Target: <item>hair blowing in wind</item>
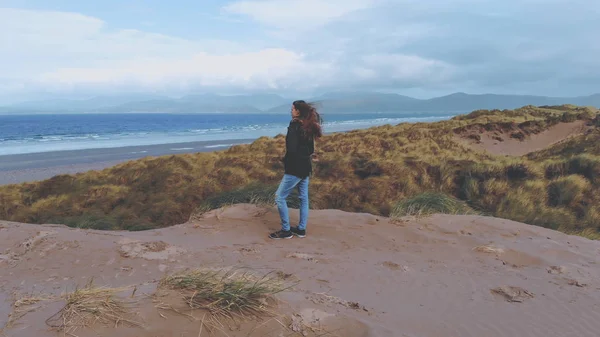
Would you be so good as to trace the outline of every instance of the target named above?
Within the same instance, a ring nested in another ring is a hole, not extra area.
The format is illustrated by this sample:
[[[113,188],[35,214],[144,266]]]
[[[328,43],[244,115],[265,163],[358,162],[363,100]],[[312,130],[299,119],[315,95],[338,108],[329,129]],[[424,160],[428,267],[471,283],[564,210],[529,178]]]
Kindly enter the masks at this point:
[[[299,119],[302,123],[302,128],[304,133],[307,137],[315,139],[319,138],[323,135],[322,128],[322,118],[315,108],[313,104],[306,102],[302,100],[298,100],[293,102],[294,107],[300,112],[300,117]]]

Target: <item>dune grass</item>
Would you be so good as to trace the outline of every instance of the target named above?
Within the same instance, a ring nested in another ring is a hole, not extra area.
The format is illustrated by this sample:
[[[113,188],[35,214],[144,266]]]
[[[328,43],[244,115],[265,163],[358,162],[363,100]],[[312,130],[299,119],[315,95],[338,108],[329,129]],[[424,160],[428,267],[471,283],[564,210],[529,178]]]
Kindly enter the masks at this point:
[[[214,319],[238,319],[261,318],[274,315],[272,308],[275,303],[275,296],[289,288],[277,274],[268,274],[258,278],[252,272],[235,269],[194,269],[165,277],[161,282],[161,286],[182,292],[187,304],[193,309],[200,309],[207,310]]]
[[[195,211],[196,214],[230,205],[244,203],[260,205],[274,205],[275,201],[275,194],[279,184],[270,184],[252,183],[247,186],[229,191],[220,193],[203,201]],[[298,192],[295,189],[290,195],[288,202],[289,207],[296,208],[299,206]]]
[[[115,295],[121,292],[127,290],[127,288],[112,288],[95,286],[91,280],[84,288],[78,288],[73,292],[63,295],[66,303],[61,310],[47,320],[46,322],[50,327],[55,328],[69,335],[73,335],[77,329],[88,328],[95,324],[99,324],[107,326],[113,326],[126,325],[138,327],[142,326],[141,324],[132,319],[133,315],[130,311],[127,303]]]
[[[314,164],[314,175],[311,181],[311,207],[317,209],[331,208],[354,212],[366,212],[379,215],[392,215],[398,204],[431,191],[451,196],[483,214],[501,217],[571,233],[584,233],[591,238],[600,230],[600,134],[597,109],[565,105],[542,107],[528,106],[513,110],[480,110],[441,122],[389,125],[325,136],[318,144],[319,161]],[[169,226],[187,221],[193,212],[209,210],[223,205],[240,202],[272,204],[276,187],[282,177],[284,137],[263,137],[250,144],[236,146],[221,152],[174,155],[130,161],[104,170],[71,175],[60,175],[45,181],[0,187],[0,219],[33,223],[66,223],[71,226],[85,228],[139,230]],[[538,152],[519,157],[496,156],[479,151],[468,145],[469,137],[486,132],[524,139],[558,124],[575,120],[585,121],[590,127],[589,133],[577,136]]]
[[[434,214],[441,214],[462,215],[477,214],[477,212],[470,207],[464,202],[454,197],[442,193],[428,192],[401,201],[397,203],[391,212],[390,217],[395,218],[406,216],[414,216],[419,217]]]

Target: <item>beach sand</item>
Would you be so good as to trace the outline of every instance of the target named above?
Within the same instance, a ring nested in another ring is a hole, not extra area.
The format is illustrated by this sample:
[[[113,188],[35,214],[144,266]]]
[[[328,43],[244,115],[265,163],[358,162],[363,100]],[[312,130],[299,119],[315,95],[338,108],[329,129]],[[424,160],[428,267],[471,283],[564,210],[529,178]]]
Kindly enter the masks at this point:
[[[158,156],[174,154],[218,151],[226,149],[233,145],[249,143],[254,140],[248,139],[238,140],[206,141],[200,142],[167,144],[111,148],[92,149],[9,155],[0,156],[0,185],[44,180],[59,174],[72,174],[94,170],[99,170],[113,166],[120,163],[150,156]]]
[[[97,162],[86,164],[75,164],[46,167],[32,168],[25,168],[18,170],[10,170],[0,171],[0,185],[16,184],[26,182],[32,182],[44,180],[60,174],[74,174],[94,170],[101,170],[118,164],[126,160],[120,161]]]
[[[84,285],[92,278],[97,286],[130,287],[122,296],[134,302],[131,310],[143,327],[104,327],[99,324],[71,332],[77,336],[145,337],[164,336],[210,336],[202,327],[203,311],[186,309],[183,300],[177,296],[162,296],[155,291],[163,276],[188,268],[246,267],[257,273],[278,272],[283,278],[299,282],[293,288],[279,295],[276,318],[225,327],[213,336],[329,336],[352,337],[362,336],[417,337],[543,337],[596,337],[600,328],[600,242],[506,220],[479,216],[459,216],[439,215],[421,219],[407,218],[395,221],[382,217],[331,210],[312,211],[307,238],[276,241],[267,238],[269,231],[277,229],[278,217],[276,208],[238,205],[210,212],[186,224],[144,232],[108,232],[73,229],[57,225],[36,225],[0,222],[0,327],[11,321],[3,332],[7,337],[62,336],[44,322],[63,307],[62,292]],[[29,294],[52,299],[15,307],[15,301]],[[165,308],[167,302],[180,308],[180,315]],[[291,220],[297,221],[297,213],[294,209]]]

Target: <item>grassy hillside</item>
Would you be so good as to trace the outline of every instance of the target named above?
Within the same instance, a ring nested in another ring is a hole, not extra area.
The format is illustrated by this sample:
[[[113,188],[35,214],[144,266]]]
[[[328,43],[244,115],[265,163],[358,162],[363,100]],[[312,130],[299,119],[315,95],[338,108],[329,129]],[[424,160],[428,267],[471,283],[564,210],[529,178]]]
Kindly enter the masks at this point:
[[[592,126],[598,125],[597,109],[571,106],[538,107],[527,106],[516,110],[493,111],[481,110],[446,121],[380,127],[327,136],[317,144],[320,160],[315,165],[315,175],[311,187],[311,208],[330,208],[387,215],[400,203],[424,193],[444,194],[452,196],[477,212],[593,237],[600,231],[600,132],[596,126],[587,134],[523,157],[495,156],[472,149],[463,138],[473,138],[474,132],[492,132],[500,130],[518,139],[524,139],[560,123],[581,120]],[[184,222],[195,212],[217,207],[228,202],[270,201],[283,170],[281,159],[284,147],[284,137],[261,138],[251,144],[236,146],[222,152],[177,155],[131,161],[108,169],[75,175],[63,175],[41,182],[0,187],[0,219],[36,223],[63,223],[79,227],[135,230],[168,226]]]

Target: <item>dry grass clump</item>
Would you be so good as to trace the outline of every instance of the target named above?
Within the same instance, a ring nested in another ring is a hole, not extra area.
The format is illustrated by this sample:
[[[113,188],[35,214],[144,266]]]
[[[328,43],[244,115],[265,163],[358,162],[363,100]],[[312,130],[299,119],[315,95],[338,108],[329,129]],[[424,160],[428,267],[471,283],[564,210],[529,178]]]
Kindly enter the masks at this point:
[[[596,230],[592,228],[587,228],[579,232],[575,232],[569,233],[567,234],[581,235],[579,236],[585,237],[592,240],[600,240],[600,231]]]
[[[590,190],[591,184],[585,177],[578,175],[568,175],[570,176],[561,177],[551,181],[548,185],[548,204],[555,207],[562,206],[575,206],[579,204],[584,197],[584,193]]]
[[[289,289],[277,274],[258,277],[249,272],[232,269],[196,269],[165,277],[161,282],[161,286],[180,291],[182,292],[187,304],[193,309],[200,309],[207,310],[213,317],[231,319],[260,318],[275,315],[271,309],[275,303],[275,295]]]
[[[484,132],[513,134],[520,140],[559,123],[584,120],[592,129],[599,119],[596,109],[566,105],[538,107],[528,106],[513,110],[481,110],[440,122],[391,125],[330,135],[321,139],[318,145],[319,161],[315,163],[310,192],[311,207],[387,215],[430,212],[429,208],[442,207],[442,211],[452,212],[452,206],[442,204],[422,208],[409,199],[429,191],[436,191],[460,200],[463,205],[487,214],[573,233],[586,233],[589,238],[600,229],[600,128],[572,138],[541,151],[521,157],[508,158],[479,152],[460,139]],[[262,137],[251,144],[236,146],[221,152],[174,155],[130,161],[111,168],[74,175],[62,175],[40,182],[0,187],[0,219],[33,223],[62,223],[81,228],[138,230],[168,226],[186,222],[193,213],[199,213],[233,203],[273,204],[274,194],[283,172],[284,137]]]
[[[275,205],[275,196],[278,186],[277,184],[265,184],[255,183],[247,186],[218,194],[203,201],[193,213],[192,217],[214,209],[222,208],[230,205],[244,203],[260,205]],[[288,203],[289,207],[296,208],[299,206],[298,192],[295,189],[291,194]]]
[[[141,323],[134,320],[128,304],[124,300],[117,298],[117,294],[128,289],[126,288],[119,288],[97,287],[91,281],[84,288],[78,288],[73,292],[63,295],[66,303],[62,309],[46,321],[49,326],[64,332],[66,334],[73,334],[77,329],[90,327],[96,324],[116,327],[123,324],[138,327],[142,327]]]
[[[415,216],[420,217],[435,214],[450,214],[454,215],[463,214],[477,214],[477,212],[470,207],[464,202],[453,197],[442,193],[428,192],[416,196],[412,198],[406,199],[398,202],[392,210],[390,216],[394,218],[406,216]]]

